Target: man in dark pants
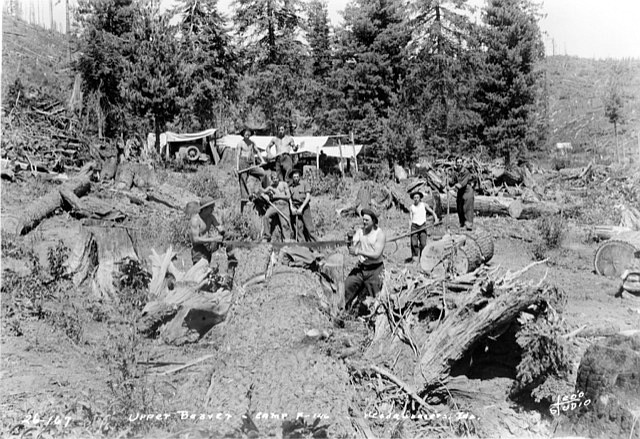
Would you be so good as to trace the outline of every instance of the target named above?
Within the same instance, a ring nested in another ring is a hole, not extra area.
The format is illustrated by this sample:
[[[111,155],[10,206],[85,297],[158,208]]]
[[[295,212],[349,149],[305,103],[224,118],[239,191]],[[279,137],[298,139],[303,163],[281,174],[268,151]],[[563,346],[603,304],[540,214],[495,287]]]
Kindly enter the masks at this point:
[[[193,214],[190,220],[190,237],[192,244],[192,261],[194,265],[202,259],[205,259],[210,265],[212,258],[212,253],[219,248],[219,243],[223,238],[226,231],[216,218],[213,212],[215,203],[213,198],[209,197],[204,197],[201,201],[199,207],[196,212],[195,206],[190,206],[190,210]],[[227,264],[227,277],[228,287],[230,288],[237,264],[237,259],[232,248],[226,248]],[[219,237],[214,237],[208,236],[212,226],[217,230],[220,235]]]
[[[300,170],[292,170],[292,183],[290,186],[290,191],[291,195],[290,202],[291,215],[294,238],[297,242],[307,241],[308,242],[316,241],[314,234],[314,227],[311,215],[310,207],[311,191],[308,182],[301,180]]]
[[[358,230],[353,237],[352,244],[349,248],[349,253],[358,257],[358,264],[349,274],[345,281],[345,309],[350,308],[358,298],[361,302],[367,296],[376,297],[381,290],[383,281],[382,274],[384,270],[383,253],[386,242],[386,235],[378,226],[378,219],[374,212],[365,208],[362,212],[363,228]]]
[[[249,175],[255,177],[261,182],[263,189],[269,185],[265,170],[261,167],[254,167],[256,164],[256,156],[262,164],[266,164],[265,160],[261,157],[260,152],[254,142],[249,137],[254,133],[249,129],[245,129],[243,133],[243,138],[238,144],[236,148],[236,171],[238,174],[240,189],[240,210],[242,214],[246,205],[249,200],[250,196],[247,183]],[[249,171],[239,172],[246,169],[250,169]]]
[[[457,190],[456,201],[456,208],[460,223],[460,227],[469,230],[473,230],[474,208],[474,192],[472,175],[468,168],[464,166],[462,158],[458,157],[455,165],[453,178],[451,183],[454,183],[453,188]]]
[[[266,148],[267,156],[267,161],[275,160],[276,166],[276,171],[280,176],[281,181],[288,182],[293,166],[292,152],[296,152],[298,148],[295,144],[293,137],[286,135],[284,126],[279,126],[277,136],[272,139]],[[272,147],[275,147],[275,153],[272,152]]]

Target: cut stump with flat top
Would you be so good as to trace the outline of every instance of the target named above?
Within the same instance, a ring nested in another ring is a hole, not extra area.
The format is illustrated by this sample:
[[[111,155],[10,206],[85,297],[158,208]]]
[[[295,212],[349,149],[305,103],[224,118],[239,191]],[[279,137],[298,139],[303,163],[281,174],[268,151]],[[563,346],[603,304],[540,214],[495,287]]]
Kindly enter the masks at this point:
[[[616,235],[613,239],[603,242],[596,251],[594,259],[594,270],[600,275],[613,278],[620,277],[625,270],[636,268],[640,268],[640,259],[635,258],[635,253],[640,250],[640,232],[628,232]]]

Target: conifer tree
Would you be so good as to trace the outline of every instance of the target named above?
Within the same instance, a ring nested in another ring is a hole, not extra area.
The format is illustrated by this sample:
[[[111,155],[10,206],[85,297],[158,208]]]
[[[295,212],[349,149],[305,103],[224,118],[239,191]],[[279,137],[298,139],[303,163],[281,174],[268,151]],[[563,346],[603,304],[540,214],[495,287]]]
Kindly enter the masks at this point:
[[[483,42],[486,49],[483,76],[478,98],[482,106],[481,110],[484,124],[483,136],[490,152],[494,156],[500,156],[504,158],[507,165],[524,151],[533,148],[538,138],[536,131],[535,117],[537,91],[542,77],[538,65],[545,55],[535,8],[528,0],[490,0],[482,18],[486,27],[483,36]]]

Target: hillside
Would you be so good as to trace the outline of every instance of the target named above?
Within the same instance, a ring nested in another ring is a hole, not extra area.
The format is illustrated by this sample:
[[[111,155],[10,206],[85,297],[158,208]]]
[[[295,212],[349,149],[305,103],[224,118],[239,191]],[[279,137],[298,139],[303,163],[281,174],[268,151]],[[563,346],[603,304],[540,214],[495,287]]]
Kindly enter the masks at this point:
[[[3,15],[2,20],[2,97],[3,107],[11,85],[18,79],[35,88],[46,88],[47,92],[61,100],[66,100],[71,91],[73,76],[67,59],[67,43],[64,35],[46,30],[10,16]]]
[[[595,60],[564,56],[548,57],[545,62],[549,97],[550,133],[548,145],[553,146],[557,142],[571,142],[574,147],[595,153],[605,155],[614,147],[615,141],[613,126],[605,116],[604,101],[610,81],[618,79],[624,101],[623,111],[625,122],[619,127],[620,144],[624,146],[626,152],[637,151],[640,126],[640,60]]]

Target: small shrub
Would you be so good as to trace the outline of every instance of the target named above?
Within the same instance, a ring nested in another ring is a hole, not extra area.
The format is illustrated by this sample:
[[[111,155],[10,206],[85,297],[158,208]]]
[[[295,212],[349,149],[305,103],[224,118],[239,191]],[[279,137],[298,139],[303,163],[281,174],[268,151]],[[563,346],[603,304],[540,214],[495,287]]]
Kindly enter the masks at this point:
[[[516,336],[516,341],[522,349],[521,360],[516,369],[516,381],[512,390],[512,394],[529,393],[538,403],[544,399],[550,400],[558,394],[554,392],[557,387],[551,380],[558,382],[567,381],[571,366],[569,345],[562,335],[567,331],[562,316],[562,311],[568,299],[562,290],[555,288],[549,288],[545,301],[538,305],[538,311],[534,318],[523,323]]]
[[[334,200],[342,197],[350,192],[349,186],[345,180],[335,175],[324,175],[317,179],[311,181],[311,195],[314,197],[322,195],[328,195]]]
[[[127,257],[118,263],[119,271],[114,280],[114,285],[118,293],[119,304],[122,309],[127,310],[134,310],[141,311],[147,301],[148,295],[148,286],[152,276],[144,269],[138,260]]]
[[[222,198],[222,193],[220,189],[214,173],[208,167],[200,166],[195,173],[189,175],[188,178],[187,189],[188,189],[199,197],[209,196],[215,198]]]
[[[547,247],[542,240],[537,240],[532,243],[530,247],[530,251],[534,261],[541,261],[547,259]]]
[[[65,279],[67,276],[67,272],[65,264],[68,258],[69,250],[61,240],[59,240],[55,248],[49,248],[48,251],[49,274],[55,282]]]
[[[570,167],[571,161],[568,157],[554,157],[552,160],[552,164],[553,168],[557,171]]]
[[[566,225],[564,218],[560,215],[555,215],[551,216],[544,216],[538,219],[536,223],[536,228],[542,241],[547,248],[550,249],[558,248],[560,245],[565,231]]]

